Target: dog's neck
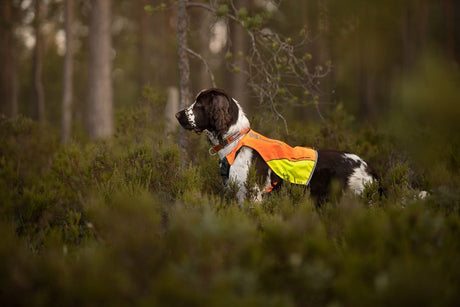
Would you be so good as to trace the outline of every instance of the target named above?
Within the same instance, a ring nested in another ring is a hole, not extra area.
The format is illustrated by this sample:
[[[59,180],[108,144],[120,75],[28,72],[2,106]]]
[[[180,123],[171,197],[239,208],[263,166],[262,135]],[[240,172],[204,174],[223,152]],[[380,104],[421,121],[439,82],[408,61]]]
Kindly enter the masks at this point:
[[[212,131],[206,131],[208,139],[213,146],[220,144],[221,140],[229,137],[248,128],[250,128],[250,124],[248,119],[243,111],[241,107],[235,99],[232,100],[238,107],[238,117],[236,123],[229,127],[229,128],[221,138],[219,138],[216,132]],[[245,135],[241,135],[236,139],[232,142],[227,145],[218,152],[219,158],[222,159],[232,151],[236,147],[240,139]]]

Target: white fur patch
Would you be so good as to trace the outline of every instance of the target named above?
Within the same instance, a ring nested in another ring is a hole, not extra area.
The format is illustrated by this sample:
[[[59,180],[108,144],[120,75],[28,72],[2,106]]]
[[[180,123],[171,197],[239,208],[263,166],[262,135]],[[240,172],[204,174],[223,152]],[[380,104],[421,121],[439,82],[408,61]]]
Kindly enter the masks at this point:
[[[365,161],[364,161],[358,156],[355,154],[345,153],[343,154],[344,158],[352,160],[356,162],[358,162],[366,164]]]
[[[196,102],[194,102],[191,106],[186,109],[185,108],[185,113],[188,121],[190,125],[194,128],[196,127],[195,115],[193,111],[193,108]]]
[[[374,179],[370,173],[366,169],[368,164],[358,156],[353,154],[346,153],[343,155],[345,159],[348,159],[359,163],[359,165],[353,169],[353,171],[348,179],[348,188],[358,195],[364,191],[365,185],[372,183]]]
[[[249,171],[251,165],[252,157],[252,149],[246,147],[242,147],[235,159],[234,162],[230,168],[229,177],[229,181],[237,185],[238,191],[236,195],[240,205],[243,205],[244,201],[246,197],[247,190],[245,184],[248,177]]]
[[[420,191],[418,194],[418,198],[420,199],[424,199],[428,197],[429,195],[430,194],[426,191]]]

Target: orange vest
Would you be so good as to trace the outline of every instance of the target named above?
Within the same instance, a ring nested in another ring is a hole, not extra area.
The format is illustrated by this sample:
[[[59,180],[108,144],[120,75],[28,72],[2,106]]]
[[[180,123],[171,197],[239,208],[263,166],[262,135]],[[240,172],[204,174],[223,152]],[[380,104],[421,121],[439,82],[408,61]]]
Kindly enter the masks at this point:
[[[251,129],[239,142],[237,146],[226,157],[230,165],[233,164],[237,151],[243,146],[249,147],[257,151],[264,160],[269,166],[271,170],[284,180],[297,184],[308,185],[316,165],[317,157],[317,153],[314,149],[306,147],[292,147],[283,142],[268,138],[256,132]]]

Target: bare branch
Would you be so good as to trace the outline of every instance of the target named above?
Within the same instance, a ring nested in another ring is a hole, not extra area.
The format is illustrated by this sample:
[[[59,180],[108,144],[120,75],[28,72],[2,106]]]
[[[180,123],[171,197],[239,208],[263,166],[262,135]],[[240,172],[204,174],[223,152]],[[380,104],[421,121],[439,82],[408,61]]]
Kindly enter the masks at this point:
[[[201,60],[205,66],[208,73],[210,77],[212,85],[212,87],[217,87],[215,82],[215,78],[206,60],[199,54],[189,48],[186,48],[186,50],[187,52]]]
[[[186,6],[187,8],[192,7],[196,7],[205,9],[213,13],[217,12],[216,11],[214,8],[209,5],[203,3],[193,2],[187,2]]]
[[[284,122],[286,133],[289,133],[287,122],[279,106],[314,106],[319,117],[323,119],[320,109],[320,96],[327,95],[321,88],[321,80],[329,74],[332,68],[331,64],[313,66],[312,57],[307,51],[307,45],[316,39],[303,30],[294,38],[284,37],[268,28],[264,28],[263,21],[266,16],[262,14],[251,16],[242,15],[239,10],[232,1],[227,2],[228,6],[223,14],[221,9],[223,4],[219,1],[209,0],[209,3],[187,2],[187,8],[194,7],[204,9],[210,12],[217,18],[222,18],[239,24],[245,29],[249,39],[250,49],[245,57],[248,64],[246,68],[238,67],[231,60],[227,64],[230,70],[245,74],[247,78],[248,85],[257,97],[260,105],[269,106],[275,116]],[[191,50],[186,50],[191,54],[197,57],[204,63],[214,85],[214,78],[205,58]],[[279,6],[281,1],[274,1]]]

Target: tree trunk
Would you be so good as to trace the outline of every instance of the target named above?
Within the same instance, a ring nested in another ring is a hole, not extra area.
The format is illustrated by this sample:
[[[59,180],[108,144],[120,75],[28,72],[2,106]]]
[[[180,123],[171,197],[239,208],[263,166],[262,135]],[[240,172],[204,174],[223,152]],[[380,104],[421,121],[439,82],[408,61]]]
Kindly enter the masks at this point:
[[[140,57],[139,62],[140,66],[139,67],[139,85],[140,93],[142,93],[144,86],[149,83],[149,67],[150,69],[149,60],[150,56],[149,39],[150,28],[149,25],[149,17],[145,11],[144,7],[148,4],[147,0],[141,0],[141,5],[139,5],[138,14],[139,14],[138,19],[139,34],[138,41],[138,48]]]
[[[17,82],[15,64],[15,46],[16,46],[14,38],[14,20],[12,16],[12,1],[1,1],[0,4],[0,81],[0,114],[3,114],[9,117],[15,117],[18,113],[17,90]]]
[[[232,53],[235,60],[233,64],[238,67],[240,71],[247,71],[247,63],[245,59],[245,55],[247,54],[248,44],[248,37],[244,28],[240,25],[234,22],[231,25],[230,33],[231,37],[232,45]],[[248,94],[247,81],[248,81],[246,75],[242,73],[232,73],[231,84],[231,93],[236,100],[243,106],[243,108],[247,107]],[[235,5],[238,9],[242,7],[246,7],[250,11],[250,4],[248,0],[239,0],[235,1]]]
[[[71,137],[72,117],[72,109],[73,87],[73,35],[72,31],[73,17],[73,0],[65,0],[64,7],[65,28],[66,38],[66,52],[64,57],[63,78],[63,97],[62,104],[61,141],[64,143],[68,143]]]
[[[172,86],[168,88],[168,90],[167,103],[165,108],[166,126],[165,131],[167,135],[171,133],[176,131],[179,124],[178,123],[177,118],[176,120],[175,115],[179,110],[179,92],[177,88],[177,87]]]
[[[372,122],[376,120],[377,112],[378,90],[379,79],[383,76],[378,76],[378,64],[379,60],[377,47],[375,41],[369,38],[369,35],[373,35],[373,31],[368,31],[363,26],[360,30],[361,35],[358,36],[358,50],[359,60],[357,64],[358,65],[359,83],[359,109],[360,117],[369,121]],[[377,9],[371,6],[367,6],[367,13],[371,18],[367,25],[370,29],[376,29],[377,27],[376,21],[379,15]],[[383,87],[384,83],[379,85]]]
[[[112,49],[110,27],[111,5],[111,0],[92,0],[92,8],[90,24],[89,44],[90,46],[89,65],[88,88],[87,123],[87,130],[90,137],[94,139],[111,137],[114,129],[113,118],[113,93],[111,77],[112,64],[111,55]]]
[[[42,77],[43,43],[43,35],[41,30],[42,16],[42,0],[35,0],[35,8],[34,6],[35,14],[34,24],[35,36],[36,39],[33,54],[32,82],[32,106],[33,110],[32,114],[32,118],[36,120],[42,125],[45,121],[45,113],[44,90],[42,82]]]
[[[201,56],[205,59],[210,59],[211,57],[209,46],[210,38],[209,31],[212,26],[212,22],[215,21],[215,17],[211,15],[208,11],[203,10],[194,13],[196,14],[190,17],[196,20],[200,20],[199,37],[200,41],[199,42],[200,49],[199,52]],[[199,64],[199,78],[195,78],[200,81],[192,84],[192,88],[195,85],[197,89],[202,89],[206,88],[213,87],[212,82],[209,74],[208,67],[198,60]],[[220,58],[219,62],[223,61]],[[193,69],[193,62],[192,64],[192,71]],[[210,64],[208,61],[208,65]]]
[[[191,100],[190,95],[190,72],[189,59],[187,53],[188,44],[187,43],[188,18],[186,8],[187,0],[178,0],[177,27],[178,54],[179,62],[179,73],[180,77],[179,88],[180,96],[179,109],[183,109],[189,104]],[[187,140],[185,130],[181,128],[179,138],[179,143],[182,149],[185,154],[185,148],[187,148]]]

